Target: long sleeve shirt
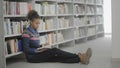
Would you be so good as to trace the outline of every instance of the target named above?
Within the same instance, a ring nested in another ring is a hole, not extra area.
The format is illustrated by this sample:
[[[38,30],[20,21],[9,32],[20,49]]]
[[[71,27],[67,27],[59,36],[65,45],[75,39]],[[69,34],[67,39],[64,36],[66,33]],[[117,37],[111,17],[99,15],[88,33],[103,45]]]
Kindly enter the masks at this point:
[[[27,57],[28,58],[30,58],[32,55],[37,54],[38,54],[37,49],[37,48],[41,47],[39,37],[39,32],[38,34],[37,30],[33,29],[30,25],[26,30],[25,29],[22,35],[22,41],[23,47],[23,51]]]

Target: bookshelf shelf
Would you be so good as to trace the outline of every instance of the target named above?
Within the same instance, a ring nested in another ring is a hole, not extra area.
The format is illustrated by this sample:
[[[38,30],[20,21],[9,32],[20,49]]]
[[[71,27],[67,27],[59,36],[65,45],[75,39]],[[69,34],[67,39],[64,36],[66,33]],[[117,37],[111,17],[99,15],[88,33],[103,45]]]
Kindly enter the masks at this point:
[[[97,4],[93,3],[86,3],[86,5],[95,6]]]
[[[87,26],[89,27],[90,26],[96,26],[96,24],[88,24]]]
[[[74,14],[58,14],[58,16],[72,16]]]
[[[9,35],[3,36],[6,38],[11,37],[15,37],[23,35],[21,34],[12,34],[14,35]]]
[[[22,52],[16,52],[18,53],[9,54],[4,57],[8,58],[18,55],[24,53]]]
[[[103,23],[98,23],[95,25],[103,25]]]
[[[85,15],[90,16],[95,16],[95,14],[88,13]]]
[[[95,35],[97,34],[93,34],[91,35],[86,36],[88,37],[97,36]]]
[[[102,8],[103,4],[96,4],[96,6],[101,6]]]
[[[105,32],[103,31],[99,31],[101,32],[97,32],[97,34],[101,34]]]
[[[53,29],[49,30],[39,31],[37,32],[42,33],[49,32],[56,31],[58,29]]]
[[[66,40],[59,42],[57,43],[59,44],[66,43],[74,40],[75,39],[68,39],[70,40]]]
[[[68,27],[66,28],[60,28],[57,30],[62,30],[71,29],[75,27]]]
[[[85,16],[85,14],[74,14],[74,16]]]
[[[86,36],[81,37],[75,38],[75,40],[86,38]]]
[[[74,2],[74,4],[78,4],[85,5],[85,3],[83,2]]]
[[[57,15],[41,15],[39,16],[46,17],[55,17]]]
[[[26,17],[26,15],[4,15],[4,18],[11,18],[22,17]]]
[[[72,3],[72,1],[59,1],[61,0],[57,1],[57,3]]]

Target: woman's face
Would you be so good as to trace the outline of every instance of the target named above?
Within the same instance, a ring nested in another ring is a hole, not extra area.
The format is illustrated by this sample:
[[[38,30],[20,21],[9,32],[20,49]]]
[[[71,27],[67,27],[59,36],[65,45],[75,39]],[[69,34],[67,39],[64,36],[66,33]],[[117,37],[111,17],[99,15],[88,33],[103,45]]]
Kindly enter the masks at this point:
[[[35,19],[30,22],[30,25],[33,27],[31,28],[38,29],[40,23],[40,19],[38,18],[39,19]]]

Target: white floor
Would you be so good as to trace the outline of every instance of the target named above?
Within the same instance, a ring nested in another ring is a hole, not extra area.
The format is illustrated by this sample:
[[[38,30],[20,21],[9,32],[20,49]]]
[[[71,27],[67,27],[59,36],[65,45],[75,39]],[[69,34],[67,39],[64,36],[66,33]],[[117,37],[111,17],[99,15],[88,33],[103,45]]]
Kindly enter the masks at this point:
[[[120,68],[119,65],[120,67],[120,63],[116,62],[111,62],[111,37],[101,37],[103,38],[94,39],[96,40],[88,41],[89,42],[79,44],[73,47],[72,46],[70,47],[64,48],[64,50],[75,53],[80,52],[85,52],[88,47],[91,47],[93,50],[93,55],[91,59],[91,61],[89,65],[85,65],[78,63],[72,64],[56,63],[28,63],[22,60],[17,60],[11,61],[14,63],[11,63],[7,64],[7,68]]]

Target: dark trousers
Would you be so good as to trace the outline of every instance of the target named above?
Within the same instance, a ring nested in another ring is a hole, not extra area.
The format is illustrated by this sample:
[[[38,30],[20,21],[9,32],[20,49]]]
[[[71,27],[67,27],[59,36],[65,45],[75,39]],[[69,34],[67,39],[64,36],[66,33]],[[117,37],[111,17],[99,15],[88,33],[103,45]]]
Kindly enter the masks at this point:
[[[68,52],[61,50],[57,48],[51,48],[53,49],[49,49],[36,55],[32,56],[32,58],[28,60],[29,62],[34,63],[48,62],[55,62],[68,63],[79,63],[80,61],[80,57],[79,59],[78,55]]]

